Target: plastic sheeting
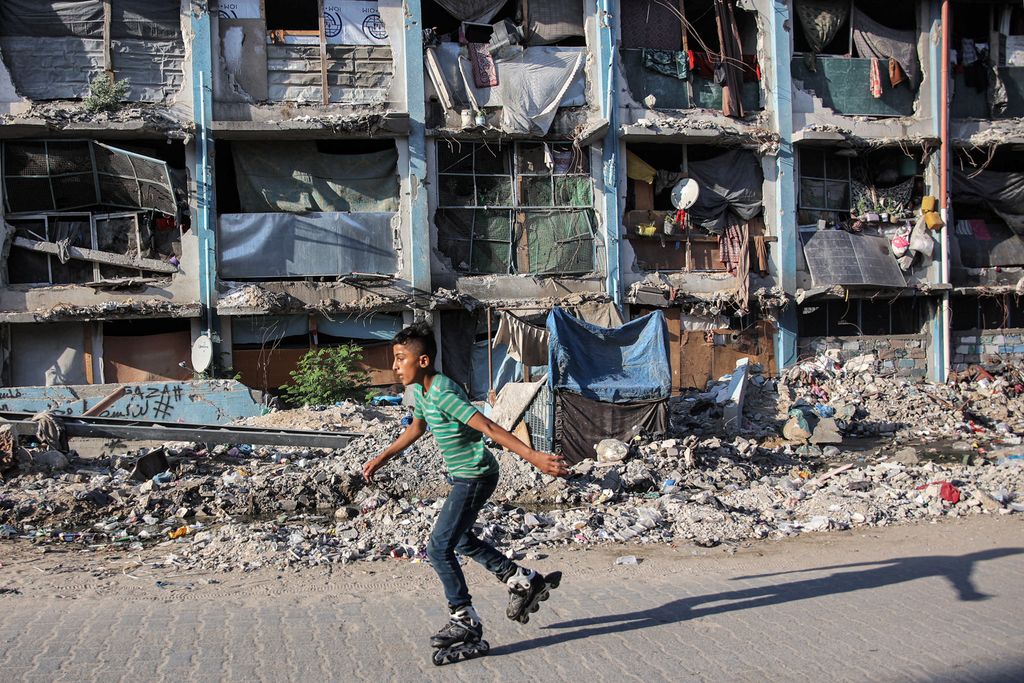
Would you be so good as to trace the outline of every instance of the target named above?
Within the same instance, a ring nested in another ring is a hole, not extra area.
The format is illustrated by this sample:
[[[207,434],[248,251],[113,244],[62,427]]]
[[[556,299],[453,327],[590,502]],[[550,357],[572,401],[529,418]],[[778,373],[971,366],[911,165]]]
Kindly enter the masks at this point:
[[[398,210],[399,179],[397,172],[398,153],[394,147],[379,152],[360,154],[328,154],[319,152],[313,141],[289,142],[237,142],[232,147],[241,207],[243,212],[390,212]]]
[[[506,4],[507,0],[435,0],[437,4],[454,17],[462,21],[474,23],[488,23],[501,8]]]
[[[873,20],[854,6],[851,17],[854,44],[860,57],[883,59],[893,58],[899,63],[908,77],[911,88],[915,87],[920,77],[919,59],[917,52],[917,41],[918,35],[916,31],[903,31],[889,28]]]
[[[103,2],[99,0],[52,2],[37,2],[33,0],[6,0],[0,4],[0,48],[16,89],[22,96],[35,100],[85,98],[89,93],[89,82],[103,72]],[[128,101],[161,102],[181,90],[184,76],[183,64],[185,51],[180,26],[180,3],[175,0],[113,0],[110,29],[112,64],[116,77],[129,82]],[[39,38],[46,38],[46,50],[39,50]]]
[[[303,336],[309,334],[309,320],[307,315],[264,315],[258,316],[231,317],[232,345],[263,345],[272,343],[287,337]]]
[[[338,276],[355,272],[393,274],[398,271],[398,260],[394,242],[393,213],[315,213],[300,215],[284,213],[266,214],[224,214],[219,217],[219,236],[221,276],[228,279],[261,279],[308,276]]]
[[[697,181],[700,187],[700,192],[696,202],[689,210],[689,215],[697,225],[719,235],[726,226],[747,221],[761,214],[763,178],[761,167],[755,155],[748,150],[731,150],[719,156],[703,161],[691,161],[688,166],[690,177]]]
[[[640,432],[655,435],[664,434],[668,427],[668,399],[654,401],[622,404],[594,401],[568,391],[558,391],[557,396],[557,409],[555,425],[556,449],[571,465],[596,456],[595,445],[605,439],[618,439],[627,443]]]
[[[463,106],[478,106],[482,108],[502,107],[502,129],[508,132],[538,132],[545,135],[559,107],[586,106],[585,75],[582,67],[586,58],[586,47],[555,47],[543,46],[509,49],[516,56],[495,60],[500,85],[493,87],[477,88],[474,83],[471,67],[467,59],[460,58],[460,44],[448,42],[439,45],[436,53],[445,79],[455,98]]]
[[[954,202],[986,206],[1004,220],[1012,231],[1019,235],[1024,235],[1024,173],[993,171],[987,170],[979,172],[961,170],[954,167],[953,174]]]
[[[667,325],[663,313],[657,311],[617,328],[603,328],[578,320],[557,306],[548,314],[547,327],[550,333],[549,368],[549,386],[557,390],[568,390],[589,399],[617,403],[663,399],[670,395],[672,382]]]
[[[820,53],[824,47],[834,39],[839,29],[847,19],[851,4],[846,0],[796,0],[794,4],[805,36],[814,54]]]

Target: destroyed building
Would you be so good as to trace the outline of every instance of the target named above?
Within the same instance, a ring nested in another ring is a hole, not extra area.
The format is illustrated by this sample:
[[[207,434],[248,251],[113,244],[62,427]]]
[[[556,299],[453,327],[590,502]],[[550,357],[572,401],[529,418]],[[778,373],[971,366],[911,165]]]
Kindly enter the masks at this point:
[[[356,341],[377,386],[391,384],[389,337],[416,316],[431,319],[441,343],[441,367],[480,399],[509,378],[539,378],[544,370],[491,345],[501,321],[539,325],[554,304],[608,327],[659,310],[668,322],[673,390],[702,387],[748,358],[772,374],[821,349],[878,353],[886,372],[935,381],[969,364],[1019,359],[1024,352],[1024,310],[1020,305],[1024,203],[1019,158],[1024,145],[1024,12],[1018,3],[957,0],[885,3],[880,0],[262,0],[77,0],[66,2],[11,1],[0,4],[0,190],[4,224],[0,319],[4,386],[36,387],[192,379],[190,347],[203,334],[214,342],[213,374],[239,375],[251,388],[276,390],[307,349]]]

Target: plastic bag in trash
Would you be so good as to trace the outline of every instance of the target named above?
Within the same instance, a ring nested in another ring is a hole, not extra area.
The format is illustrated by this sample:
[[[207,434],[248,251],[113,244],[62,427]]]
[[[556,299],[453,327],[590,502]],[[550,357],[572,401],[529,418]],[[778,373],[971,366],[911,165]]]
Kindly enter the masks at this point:
[[[621,441],[616,439],[604,439],[594,447],[597,453],[597,460],[601,463],[608,463],[621,462],[625,459],[628,452],[628,445]]]

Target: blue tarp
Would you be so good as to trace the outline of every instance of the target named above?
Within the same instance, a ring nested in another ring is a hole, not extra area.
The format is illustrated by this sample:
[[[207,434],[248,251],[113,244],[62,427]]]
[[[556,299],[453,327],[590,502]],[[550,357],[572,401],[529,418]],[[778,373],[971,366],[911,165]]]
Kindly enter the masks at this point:
[[[663,314],[659,311],[629,322],[619,328],[603,328],[581,321],[559,308],[553,308],[547,319],[547,328],[550,333],[549,362],[549,386],[554,389],[564,389],[598,401],[624,403],[669,398],[671,391],[671,373],[667,327]]]

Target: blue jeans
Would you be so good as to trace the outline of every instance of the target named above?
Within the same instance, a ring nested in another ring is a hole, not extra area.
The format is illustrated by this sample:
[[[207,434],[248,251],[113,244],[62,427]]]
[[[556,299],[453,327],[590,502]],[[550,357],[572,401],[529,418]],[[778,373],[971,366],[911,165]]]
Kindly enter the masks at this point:
[[[448,604],[453,608],[471,604],[471,598],[464,575],[455,554],[457,552],[478,562],[503,581],[515,572],[518,566],[489,544],[481,540],[473,533],[472,528],[480,511],[497,486],[498,475],[478,479],[449,478],[452,488],[438,516],[430,536],[426,552],[431,563],[442,583]]]

